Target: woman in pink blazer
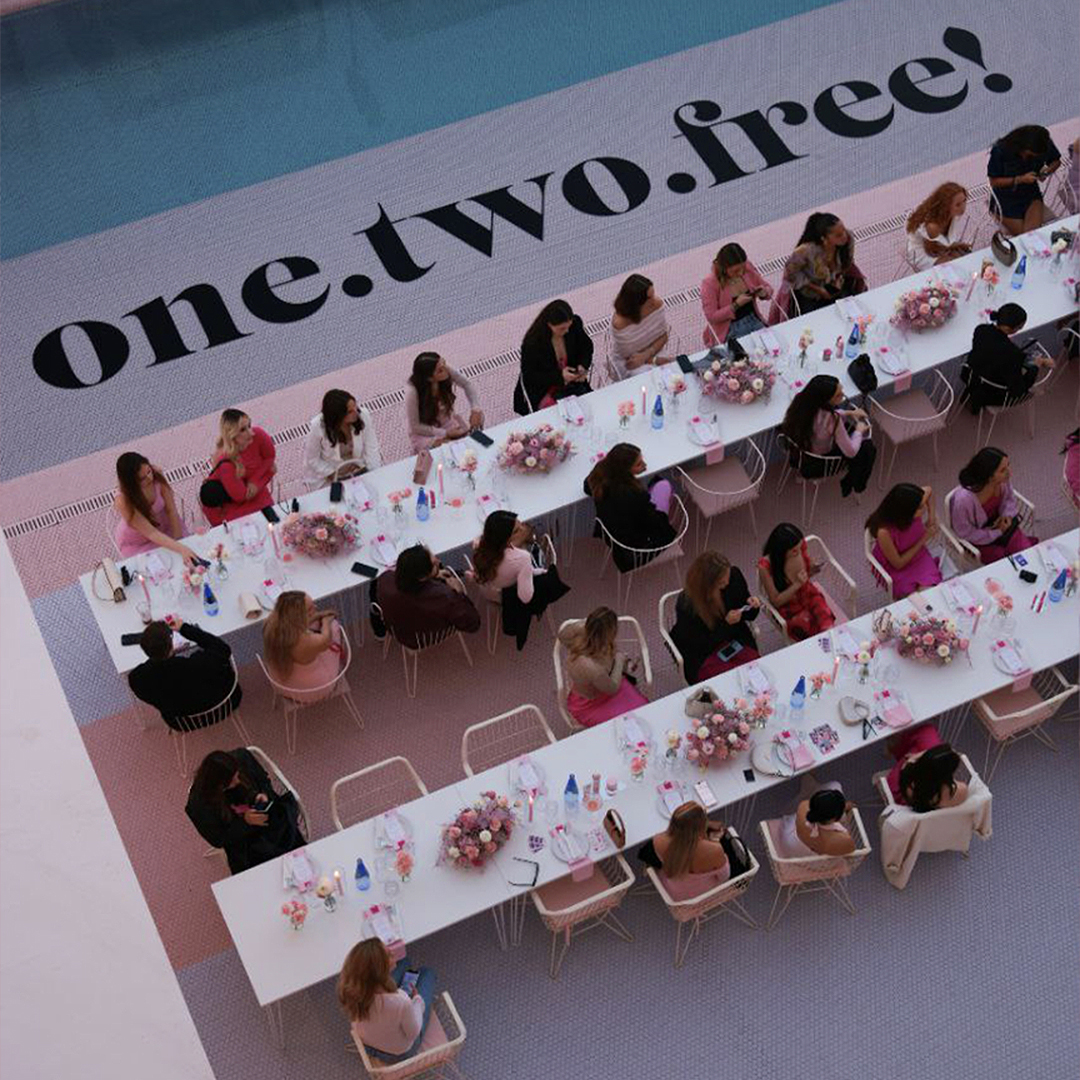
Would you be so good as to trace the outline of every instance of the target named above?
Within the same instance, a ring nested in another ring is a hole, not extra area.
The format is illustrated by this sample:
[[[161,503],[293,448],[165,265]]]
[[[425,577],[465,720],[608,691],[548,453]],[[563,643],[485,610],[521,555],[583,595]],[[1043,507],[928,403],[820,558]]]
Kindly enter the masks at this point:
[[[701,287],[701,302],[708,326],[704,333],[704,342],[707,346],[725,342],[729,336],[737,338],[764,327],[764,322],[757,307],[757,301],[771,299],[773,290],[748,259],[744,249],[736,243],[728,243],[721,248],[713,262],[713,272],[703,280]]]

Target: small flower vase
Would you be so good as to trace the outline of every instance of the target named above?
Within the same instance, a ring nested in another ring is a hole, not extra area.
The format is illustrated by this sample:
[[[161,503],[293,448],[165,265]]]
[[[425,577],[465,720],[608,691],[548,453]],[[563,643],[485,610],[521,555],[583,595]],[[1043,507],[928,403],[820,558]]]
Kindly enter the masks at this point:
[[[214,573],[217,580],[222,581],[228,580],[229,574],[224,562],[222,559],[218,559],[214,568]]]
[[[674,747],[668,747],[663,758],[663,763],[666,768],[673,769],[676,767],[678,760],[678,749]]]
[[[815,681],[816,682],[812,682],[811,689],[809,696],[810,700],[820,700],[822,693],[823,684]]]
[[[1063,252],[1058,252],[1054,254],[1050,264],[1050,273],[1055,276],[1059,276],[1063,268]]]
[[[632,782],[641,783],[645,778],[647,763],[647,758],[644,754],[633,757],[630,763],[630,774]]]
[[[323,903],[326,911],[333,914],[336,910],[337,902],[335,897],[331,894],[330,894],[323,898]]]
[[[629,416],[624,415],[619,417],[619,425],[621,429],[626,429],[629,425]]]
[[[798,365],[800,369],[805,367],[807,359],[807,353],[806,349],[801,349],[798,355]]]
[[[476,488],[476,482],[474,473],[470,471],[465,474],[468,486],[471,491],[475,492]]]
[[[863,664],[859,664],[857,671],[857,680],[859,685],[866,685],[870,678],[870,665],[867,663]]]

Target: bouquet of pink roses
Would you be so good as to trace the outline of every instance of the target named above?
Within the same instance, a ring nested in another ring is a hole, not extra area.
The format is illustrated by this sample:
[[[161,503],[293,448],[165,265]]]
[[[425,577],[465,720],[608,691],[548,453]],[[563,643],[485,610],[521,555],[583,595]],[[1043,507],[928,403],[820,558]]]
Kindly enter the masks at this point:
[[[702,394],[729,403],[747,405],[759,400],[768,401],[777,377],[771,361],[747,357],[740,359],[716,359],[702,374]]]
[[[940,327],[955,315],[957,308],[956,297],[959,291],[956,287],[935,281],[920,288],[903,294],[897,301],[894,314],[890,319],[892,325],[906,331]]]
[[[315,558],[330,557],[356,545],[359,536],[355,518],[350,514],[334,514],[326,512],[312,512],[288,519],[282,527],[282,538],[287,546]]]
[[[461,810],[453,822],[442,827],[439,861],[463,868],[480,868],[510,838],[515,822],[507,797],[489,791],[483,793],[472,805]]]
[[[743,698],[735,699],[730,707],[721,699],[716,700],[711,714],[703,718],[693,719],[690,733],[685,738],[687,760],[698,765],[704,770],[711,764],[722,762],[738,753],[750,749],[750,733],[754,725],[763,722],[773,711],[768,695],[759,695],[752,703]]]
[[[926,664],[933,663],[944,665],[951,663],[955,654],[968,650],[969,640],[960,635],[956,623],[951,620],[929,616],[911,616],[899,629],[896,640],[899,655]]]
[[[525,473],[549,472],[556,464],[566,460],[574,447],[561,430],[557,430],[549,424],[543,424],[532,432],[511,432],[498,455],[498,463],[504,470]]]

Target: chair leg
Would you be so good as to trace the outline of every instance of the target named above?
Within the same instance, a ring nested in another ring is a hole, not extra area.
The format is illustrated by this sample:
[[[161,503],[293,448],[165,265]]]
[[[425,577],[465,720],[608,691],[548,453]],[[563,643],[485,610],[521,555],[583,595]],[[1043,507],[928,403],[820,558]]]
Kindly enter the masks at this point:
[[[410,678],[409,664],[410,652],[402,645],[402,656],[407,696],[410,698],[415,698],[417,693],[418,673],[418,652],[412,652],[412,659],[413,661],[411,679]]]
[[[603,925],[625,941],[633,943],[634,939],[633,934],[629,931],[613,911],[607,911],[601,920]]]
[[[470,668],[473,667],[473,663],[471,655],[466,642],[462,633],[459,631],[457,634],[458,639],[466,658],[468,664]]]
[[[794,886],[778,886],[777,890],[766,927],[768,931],[773,930],[786,911],[794,894]],[[782,896],[784,900],[783,905],[778,909]]]
[[[170,738],[176,737],[177,741],[174,744],[179,772],[182,777],[187,777],[187,757],[186,732],[177,732],[170,729]]]
[[[500,627],[499,613],[494,605],[488,603],[486,611],[486,620],[485,629],[487,652],[493,657],[496,653],[498,644]]]
[[[246,746],[251,745],[252,740],[241,719],[239,709],[235,709],[230,714],[233,723],[242,741],[242,745]]]
[[[935,429],[932,434],[932,445],[935,470],[936,473],[939,468],[939,456],[938,435],[938,431]]]
[[[851,916],[856,915],[856,910],[854,905],[847,890],[845,880],[838,877],[839,878],[826,879],[825,884],[828,890],[838,901]]]
[[[808,532],[812,527],[812,523],[816,510],[816,503],[817,503],[820,491],[820,484],[814,484],[814,491],[811,503],[810,516],[806,526]],[[804,492],[804,500],[805,498],[805,490]]]
[[[346,688],[341,696],[350,715],[359,728],[363,731],[365,726],[363,718],[356,706],[351,693],[351,689]]]
[[[299,710],[294,706],[290,707],[290,703],[286,698],[283,702],[285,722],[285,731],[287,750],[289,754],[295,754],[297,745],[297,714]]]
[[[506,951],[507,947],[507,937],[505,923],[505,913],[503,909],[504,905],[500,903],[491,909],[497,937],[501,950]]]
[[[570,928],[568,927],[561,931],[553,931],[552,936],[552,942],[549,975],[552,980],[557,979],[564,959],[570,945]],[[560,937],[562,937],[562,948],[556,953]]]
[[[807,483],[805,480],[801,486],[801,520],[804,524],[806,531],[809,531],[809,527],[806,523],[806,487]]]
[[[753,498],[747,504],[751,521],[752,530],[756,541],[759,536]],[[708,533],[706,539],[706,545],[708,540]]]
[[[749,913],[739,899],[731,899],[723,910],[745,925],[753,929],[760,929],[759,924]]]

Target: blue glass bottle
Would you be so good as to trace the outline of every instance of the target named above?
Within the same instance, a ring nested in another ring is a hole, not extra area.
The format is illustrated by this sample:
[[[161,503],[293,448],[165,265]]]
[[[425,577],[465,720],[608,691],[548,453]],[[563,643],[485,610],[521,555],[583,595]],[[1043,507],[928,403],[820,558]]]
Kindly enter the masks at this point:
[[[1026,274],[1026,255],[1020,257],[1020,259],[1011,277],[1011,289],[1018,290],[1023,287]]]
[[[845,349],[845,357],[850,360],[858,357],[860,350],[859,326],[855,323],[847,341]]]
[[[564,792],[564,799],[567,815],[573,815],[577,813],[580,803],[580,794],[575,774],[570,773]]]
[[[806,687],[805,676],[800,675],[790,697],[790,705],[792,712],[792,718],[793,722],[801,718],[806,699]]]
[[[219,612],[219,606],[215,595],[208,582],[204,582],[202,599],[204,613],[209,617],[217,616]]]
[[[651,427],[657,430],[662,429],[664,425],[664,413],[661,394],[657,394],[651,417]]]
[[[1048,595],[1048,599],[1053,603],[1060,602],[1063,597],[1067,582],[1067,571],[1062,569],[1051,585]]]
[[[430,515],[430,511],[428,499],[424,488],[420,488],[417,498],[416,511],[417,519],[422,522],[427,521]]]
[[[361,856],[357,858],[354,880],[358,891],[367,891],[371,885],[370,875]]]

